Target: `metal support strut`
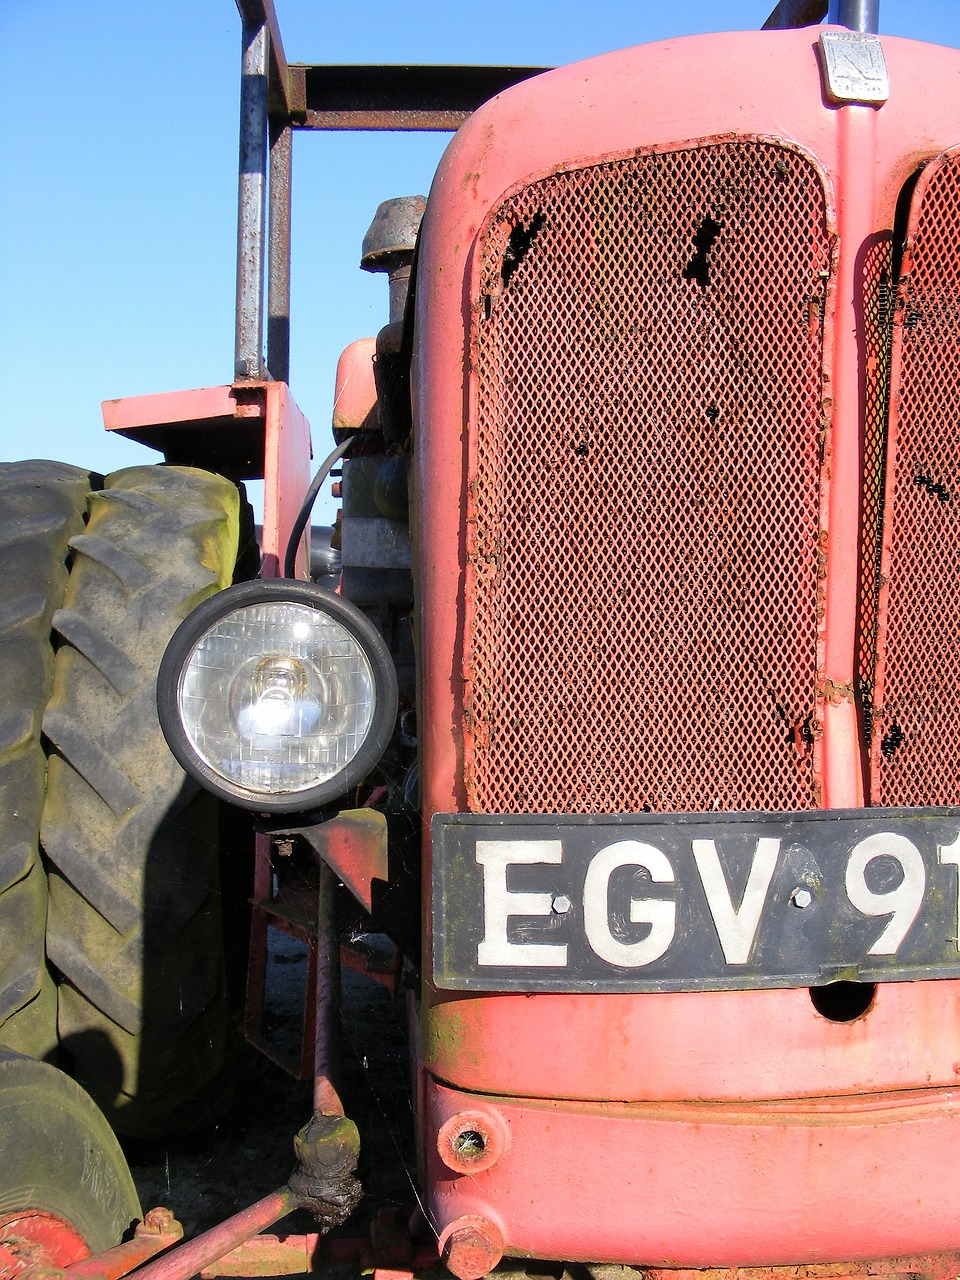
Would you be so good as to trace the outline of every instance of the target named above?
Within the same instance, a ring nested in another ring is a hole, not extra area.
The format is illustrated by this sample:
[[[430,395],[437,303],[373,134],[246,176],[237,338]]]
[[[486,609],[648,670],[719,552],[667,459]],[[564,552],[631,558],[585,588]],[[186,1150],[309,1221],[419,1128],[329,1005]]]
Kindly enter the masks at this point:
[[[267,25],[251,26],[245,23],[243,29],[243,46],[240,103],[240,135],[237,270],[235,367],[236,379],[260,379],[264,377],[263,347],[264,235],[266,203],[269,31]]]
[[[856,32],[876,34],[879,29],[879,0],[831,0],[828,19],[831,24],[843,26]]]
[[[289,382],[291,229],[292,133],[290,125],[270,121],[269,182],[269,238],[267,272],[267,363],[271,377],[278,381]]]

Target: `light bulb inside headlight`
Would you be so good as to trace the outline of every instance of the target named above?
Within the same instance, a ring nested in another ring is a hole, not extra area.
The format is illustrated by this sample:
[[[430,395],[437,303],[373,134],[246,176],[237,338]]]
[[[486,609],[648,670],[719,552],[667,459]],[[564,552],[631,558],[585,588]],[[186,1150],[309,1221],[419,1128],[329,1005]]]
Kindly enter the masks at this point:
[[[386,645],[364,615],[341,598],[304,583],[245,583],[208,600],[178,629],[164,658],[159,681],[161,722],[175,755],[205,786],[249,807],[286,811],[311,807],[343,794],[375,763],[390,736],[396,711],[396,682]]]
[[[307,674],[302,664],[295,659],[274,655],[260,660],[254,671],[249,690],[240,685],[238,690],[239,706],[234,717],[241,736],[254,740],[274,736],[295,734],[310,726],[316,718],[317,708],[306,700]]]

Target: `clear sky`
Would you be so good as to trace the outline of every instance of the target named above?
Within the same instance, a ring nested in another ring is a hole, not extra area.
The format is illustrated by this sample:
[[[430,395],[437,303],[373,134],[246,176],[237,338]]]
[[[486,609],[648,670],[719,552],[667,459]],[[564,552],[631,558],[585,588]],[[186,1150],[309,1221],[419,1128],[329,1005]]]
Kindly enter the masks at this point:
[[[105,471],[157,457],[140,447],[104,433],[98,405],[102,399],[232,381],[240,19],[232,0],[0,0],[0,343],[6,378],[0,405],[0,459],[51,457]],[[312,62],[461,62],[557,65],[619,47],[686,33],[759,27],[775,0],[608,0],[596,5],[570,0],[485,0],[467,5],[448,1],[329,3],[324,0],[275,0],[288,61]],[[336,357],[349,340],[375,332],[386,318],[386,284],[358,270],[360,241],[380,200],[426,191],[447,135],[299,135],[294,146],[294,245],[291,380],[295,397],[313,425],[315,454],[326,452]],[[960,47],[960,5],[954,0],[881,0],[881,31]]]

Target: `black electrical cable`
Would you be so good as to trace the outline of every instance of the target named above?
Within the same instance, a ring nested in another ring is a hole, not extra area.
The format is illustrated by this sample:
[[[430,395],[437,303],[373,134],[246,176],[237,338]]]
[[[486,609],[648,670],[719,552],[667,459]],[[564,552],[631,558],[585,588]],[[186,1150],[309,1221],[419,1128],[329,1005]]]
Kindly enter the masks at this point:
[[[322,485],[334,466],[352,446],[355,437],[350,436],[338,446],[326,457],[316,473],[307,491],[302,505],[295,521],[285,549],[283,568],[284,578],[295,578],[297,549],[306,527],[316,498]]]

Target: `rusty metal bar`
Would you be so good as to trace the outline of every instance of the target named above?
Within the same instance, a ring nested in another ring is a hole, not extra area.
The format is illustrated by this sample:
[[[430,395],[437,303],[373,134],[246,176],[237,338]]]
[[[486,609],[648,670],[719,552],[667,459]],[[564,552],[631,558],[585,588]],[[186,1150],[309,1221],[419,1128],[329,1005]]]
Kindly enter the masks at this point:
[[[800,28],[822,22],[826,16],[828,7],[827,0],[780,0],[763,25],[763,30]]]
[[[314,1076],[314,1108],[325,1114],[345,1114],[337,1087],[339,1072],[340,955],[337,903],[337,877],[325,862],[318,860],[320,869],[318,903],[317,937]]]
[[[283,1187],[190,1241],[174,1248],[163,1257],[148,1264],[136,1273],[138,1280],[190,1280],[201,1271],[282,1218],[296,1207],[296,1199],[289,1187]]]
[[[250,1044],[294,1079],[308,1080],[313,1078],[315,1055],[316,976],[316,897],[306,893],[292,900],[284,893],[273,894],[272,842],[269,836],[257,833],[254,869],[254,895],[251,901],[251,924],[244,1017],[244,1036]],[[267,1038],[264,1029],[267,971],[269,956],[269,931],[271,927],[301,941],[308,947],[303,1022],[299,1055],[295,1058]]]
[[[388,132],[455,132],[471,113],[467,110],[457,111],[410,111],[319,111],[307,112],[303,128],[321,131]]]
[[[266,971],[268,959],[267,925],[263,912],[257,908],[270,899],[272,874],[271,853],[271,841],[268,835],[257,833],[255,839],[254,878],[250,942],[248,956],[244,1013],[244,1033],[248,1042],[257,1046],[262,1034],[263,1011],[265,998]]]
[[[267,364],[272,378],[289,384],[290,326],[291,212],[292,170],[292,131],[288,125],[272,120],[270,126],[269,176],[269,236],[267,290]]]
[[[266,27],[269,36],[270,104],[271,110],[280,113],[295,114],[297,109],[295,94],[291,92],[291,79],[283,48],[278,22],[272,0],[235,0],[245,28],[254,29]]]
[[[400,1259],[391,1255],[390,1250],[377,1250],[368,1238],[332,1238],[319,1233],[301,1235],[259,1235],[203,1270],[203,1280],[210,1280],[214,1277],[273,1277],[314,1273],[322,1267],[350,1267],[353,1273],[373,1274],[374,1279],[391,1277],[395,1280],[408,1279],[436,1266],[440,1261],[435,1243],[415,1246]]]
[[[246,1280],[255,1277],[302,1276],[312,1274],[318,1268],[322,1256],[323,1236],[318,1233],[301,1235],[258,1235],[208,1266],[202,1271],[202,1280],[211,1280],[215,1277],[242,1277]],[[358,1261],[356,1256],[349,1261]]]
[[[239,379],[263,379],[263,268],[267,167],[267,61],[270,31],[265,23],[257,27],[244,25],[240,101],[240,160],[239,164],[235,376]]]
[[[163,1251],[178,1243],[182,1239],[183,1228],[170,1211],[164,1208],[154,1208],[135,1229],[134,1238],[110,1249],[67,1266],[63,1272],[64,1280],[118,1280]]]
[[[312,928],[301,927],[284,917],[281,911],[272,911],[264,903],[254,900],[251,933],[251,957],[248,969],[247,999],[244,1022],[244,1032],[247,1042],[292,1078],[298,1080],[313,1080],[315,1052],[316,966],[316,941]],[[307,950],[304,1008],[299,1055],[295,1057],[270,1040],[264,1031],[266,965],[268,961],[268,931],[271,927],[305,943]]]
[[[311,65],[291,68],[291,72],[303,77],[306,121],[297,127],[328,130],[351,130],[454,131],[470,113],[500,91],[548,69],[541,67],[381,65]]]

